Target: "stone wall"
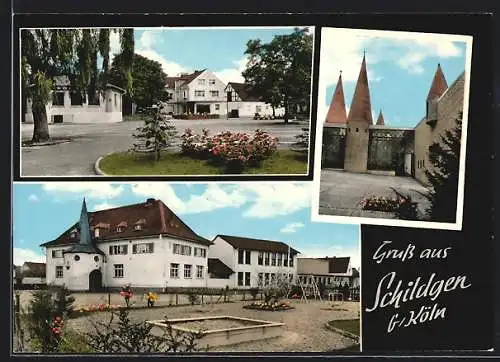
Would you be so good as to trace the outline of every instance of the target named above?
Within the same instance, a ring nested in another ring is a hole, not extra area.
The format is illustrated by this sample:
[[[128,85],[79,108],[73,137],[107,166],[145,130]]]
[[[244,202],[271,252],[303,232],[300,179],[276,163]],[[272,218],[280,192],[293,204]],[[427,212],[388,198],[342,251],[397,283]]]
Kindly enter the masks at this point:
[[[426,169],[432,170],[434,169],[429,161],[428,154],[429,146],[435,142],[439,142],[441,137],[446,130],[452,129],[455,125],[455,120],[459,117],[459,113],[463,110],[465,73],[462,73],[457,79],[440,98],[437,104],[437,120],[434,125],[428,123],[426,119],[422,120],[415,128],[415,178],[424,185],[429,184],[425,172]]]
[[[346,143],[344,169],[349,172],[367,172],[368,156],[369,132],[369,124],[364,120],[362,121],[352,121],[347,124]]]

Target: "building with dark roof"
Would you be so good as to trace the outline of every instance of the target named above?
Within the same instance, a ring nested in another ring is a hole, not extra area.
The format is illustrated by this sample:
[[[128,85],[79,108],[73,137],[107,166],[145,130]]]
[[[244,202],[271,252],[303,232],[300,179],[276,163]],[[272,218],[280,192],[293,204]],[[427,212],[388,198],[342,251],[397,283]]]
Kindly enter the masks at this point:
[[[284,115],[285,109],[281,107],[274,108],[269,104],[263,101],[262,98],[252,85],[245,83],[229,82],[225,88],[225,92],[227,96],[227,101],[228,117],[232,118],[245,117],[253,117],[258,114],[260,116],[270,116],[272,115],[278,118]]]
[[[47,284],[66,285],[70,290],[97,291],[105,287],[115,288],[130,285],[147,288],[162,289],[167,286],[180,287],[205,287],[208,248],[212,242],[199,236],[165,205],[161,200],[147,199],[146,202],[88,213],[84,199],[79,221],[69,227],[55,239],[42,244],[46,249],[47,266],[46,270]]]
[[[218,235],[213,239],[213,243],[209,249],[209,258],[217,258],[218,262],[224,264],[227,269],[232,271],[228,278],[212,278],[209,283],[214,286],[223,287],[227,285],[231,288],[251,288],[270,284],[279,278],[286,277],[293,281],[297,273],[297,267],[296,262],[299,252],[288,244],[280,241],[275,241],[228,235]]]
[[[322,284],[326,286],[333,287],[342,286],[346,284],[350,287],[359,287],[359,272],[351,266],[351,257],[333,257],[315,258],[297,258],[297,275],[303,285]]]
[[[463,109],[465,73],[462,73],[449,87],[439,63],[431,83],[426,101],[426,114],[414,128],[391,127],[383,115],[381,109],[377,121],[373,120],[369,85],[368,81],[366,57],[364,56],[349,111],[347,114],[341,74],[338,81],[327,114],[323,128],[322,168],[341,169],[351,172],[356,172],[412,176],[424,185],[428,183],[424,170],[433,169],[429,159],[429,146],[435,142],[439,142],[442,134],[455,126],[455,120]]]

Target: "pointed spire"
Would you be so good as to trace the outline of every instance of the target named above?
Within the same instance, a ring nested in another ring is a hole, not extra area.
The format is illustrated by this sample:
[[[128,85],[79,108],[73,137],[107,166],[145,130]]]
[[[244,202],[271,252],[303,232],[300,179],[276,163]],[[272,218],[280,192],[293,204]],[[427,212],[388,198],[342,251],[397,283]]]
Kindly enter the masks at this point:
[[[342,79],[342,70],[340,73],[338,80],[332,99],[327,115],[326,119],[326,123],[344,124],[347,120],[347,116],[345,102]]]
[[[364,54],[353,98],[350,107],[348,118],[347,122],[354,121],[364,121],[372,125],[373,121],[371,110],[371,105],[369,88],[367,72],[366,62],[366,58],[365,54]]]
[[[86,203],[85,199],[84,197],[81,210],[81,214],[79,222],[80,232],[80,244],[91,244],[92,241],[88,215]]]
[[[376,125],[383,125],[381,126],[385,125],[384,118],[382,111],[380,110],[376,123]]]
[[[444,74],[440,65],[440,63],[439,62],[428,94],[427,100],[433,100],[440,97],[446,91],[448,87]]]

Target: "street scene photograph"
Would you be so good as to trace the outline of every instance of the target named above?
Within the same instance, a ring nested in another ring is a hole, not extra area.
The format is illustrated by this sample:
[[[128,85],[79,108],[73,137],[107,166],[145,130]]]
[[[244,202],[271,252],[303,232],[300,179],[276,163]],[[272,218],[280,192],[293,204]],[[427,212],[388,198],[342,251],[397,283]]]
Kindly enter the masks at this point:
[[[311,183],[276,182],[218,183],[182,183],[152,182],[126,183],[53,181],[45,183],[16,183],[13,188],[12,251],[13,325],[12,329],[13,353],[18,354],[89,354],[191,352],[360,352],[360,226],[356,225],[311,222]]]
[[[236,27],[160,28],[45,28],[20,30],[20,85],[21,91],[20,118],[20,177],[67,176],[195,176],[218,175],[308,175],[314,27]]]
[[[404,226],[460,229],[462,221],[463,195],[472,36],[331,28],[323,28],[321,33],[316,159],[321,160],[315,164],[314,220]]]

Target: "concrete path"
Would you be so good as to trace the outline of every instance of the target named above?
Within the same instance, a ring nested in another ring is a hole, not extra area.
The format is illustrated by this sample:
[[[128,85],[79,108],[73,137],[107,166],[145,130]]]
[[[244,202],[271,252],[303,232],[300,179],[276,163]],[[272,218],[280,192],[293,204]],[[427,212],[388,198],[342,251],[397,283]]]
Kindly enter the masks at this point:
[[[61,124],[49,125],[49,131],[52,138],[70,138],[70,142],[38,147],[21,147],[21,176],[94,176],[94,163],[101,156],[114,152],[127,151],[134,142],[133,134],[137,128],[143,125],[143,121],[125,121],[120,123],[106,124]],[[293,123],[286,125],[280,120],[265,121],[242,118],[238,119],[196,120],[172,120],[179,134],[183,133],[186,128],[191,128],[196,133],[201,133],[202,128],[207,128],[211,135],[226,130],[249,133],[253,133],[258,127],[279,139],[279,147],[286,148],[295,142],[295,136],[300,133],[302,127],[308,127],[308,123]],[[32,138],[33,124],[21,124],[21,136],[24,141]]]
[[[429,192],[426,188],[410,177],[388,176],[365,174],[351,173],[340,170],[331,170],[325,169],[321,171],[319,203],[319,214],[324,215],[381,218],[396,218],[392,213],[367,211],[362,209],[360,202],[364,197],[373,196],[393,198],[397,197],[391,187],[395,189],[400,193],[410,195],[413,201],[418,202],[418,211],[423,216],[429,204],[428,200],[421,194]]]

